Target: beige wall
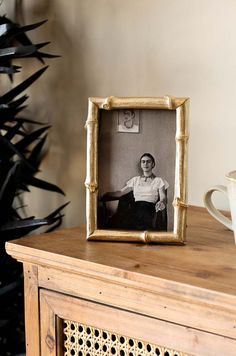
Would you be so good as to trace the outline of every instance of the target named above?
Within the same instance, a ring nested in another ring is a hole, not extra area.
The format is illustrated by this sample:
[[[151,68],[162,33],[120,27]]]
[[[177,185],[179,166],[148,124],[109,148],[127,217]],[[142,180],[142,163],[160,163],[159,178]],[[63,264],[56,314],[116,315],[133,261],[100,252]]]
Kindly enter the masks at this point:
[[[85,221],[85,194],[84,190],[86,134],[83,128],[87,113],[87,97],[115,95],[130,96],[161,96],[167,94],[178,96],[187,96],[191,98],[191,106],[189,154],[189,204],[202,205],[202,194],[211,184],[224,183],[224,174],[228,171],[236,168],[235,156],[236,146],[234,137],[236,130],[235,110],[236,88],[236,29],[235,24],[236,4],[235,0],[92,0],[24,0],[25,19],[28,23],[48,17],[49,21],[42,29],[32,32],[32,37],[40,41],[50,40],[53,44],[48,47],[52,52],[61,54],[63,58],[50,61],[50,70],[34,85],[31,95],[30,110],[38,119],[43,117],[53,125],[49,141],[50,152],[43,164],[41,176],[57,183],[64,189],[71,203],[66,212],[65,225],[72,226]],[[40,193],[32,200],[36,214],[44,215],[63,200],[53,194],[44,194]],[[228,207],[223,197],[218,199],[218,205],[222,208]],[[13,0],[9,0],[0,8],[3,14],[7,6],[11,7]],[[39,65],[34,61],[34,65],[28,68],[28,75]]]

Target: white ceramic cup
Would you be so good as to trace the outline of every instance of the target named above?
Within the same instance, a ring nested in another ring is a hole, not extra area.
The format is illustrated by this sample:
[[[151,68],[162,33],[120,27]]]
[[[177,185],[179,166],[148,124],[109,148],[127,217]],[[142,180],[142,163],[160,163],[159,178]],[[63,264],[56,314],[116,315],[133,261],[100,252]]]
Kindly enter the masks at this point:
[[[232,171],[226,175],[227,183],[227,187],[226,187],[222,185],[218,185],[214,186],[207,191],[204,196],[204,202],[205,206],[210,214],[217,220],[227,227],[229,229],[233,231],[234,233],[235,245],[236,243],[236,171]],[[220,212],[215,207],[212,201],[212,194],[216,191],[221,192],[227,195],[229,200],[230,209],[231,215],[232,220],[226,217]]]

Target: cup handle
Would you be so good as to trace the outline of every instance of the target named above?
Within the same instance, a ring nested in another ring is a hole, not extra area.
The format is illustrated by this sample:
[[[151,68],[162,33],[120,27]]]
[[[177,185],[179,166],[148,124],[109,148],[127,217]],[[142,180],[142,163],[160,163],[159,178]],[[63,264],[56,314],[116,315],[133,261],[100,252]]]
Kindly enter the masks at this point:
[[[232,221],[226,217],[216,209],[212,201],[212,194],[216,191],[222,192],[228,196],[227,189],[225,186],[221,185],[216,185],[208,190],[205,194],[204,197],[204,203],[206,208],[211,215],[217,220],[228,228],[228,229],[233,230],[232,223]]]

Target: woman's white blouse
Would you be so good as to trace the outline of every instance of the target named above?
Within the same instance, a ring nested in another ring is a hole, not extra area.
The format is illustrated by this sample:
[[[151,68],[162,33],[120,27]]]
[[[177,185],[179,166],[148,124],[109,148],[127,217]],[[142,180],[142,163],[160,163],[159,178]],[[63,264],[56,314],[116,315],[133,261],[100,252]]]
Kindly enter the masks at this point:
[[[159,177],[151,178],[147,178],[146,182],[144,178],[140,176],[136,176],[127,181],[126,185],[122,190],[122,191],[129,187],[133,189],[133,192],[135,201],[146,201],[152,203],[156,203],[159,197],[159,189],[163,187],[166,189],[169,187],[169,184],[163,179]]]

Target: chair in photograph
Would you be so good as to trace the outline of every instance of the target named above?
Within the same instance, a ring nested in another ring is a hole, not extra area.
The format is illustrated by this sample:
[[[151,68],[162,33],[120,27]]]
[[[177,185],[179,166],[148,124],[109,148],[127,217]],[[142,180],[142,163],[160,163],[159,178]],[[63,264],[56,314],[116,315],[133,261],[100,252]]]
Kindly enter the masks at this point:
[[[135,217],[135,201],[132,191],[124,195],[119,198],[112,198],[105,201],[101,200],[99,204],[99,220],[102,228],[117,229],[125,230],[126,229],[134,229],[133,224]],[[161,211],[155,212],[152,223],[152,230],[157,231],[167,231],[167,207]],[[119,202],[118,203],[115,213],[112,213],[109,208],[108,203],[115,200]],[[166,199],[167,203],[167,188],[165,191]]]

